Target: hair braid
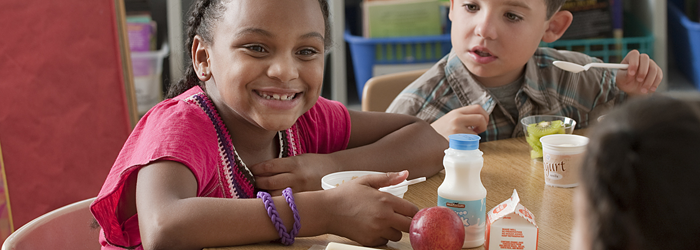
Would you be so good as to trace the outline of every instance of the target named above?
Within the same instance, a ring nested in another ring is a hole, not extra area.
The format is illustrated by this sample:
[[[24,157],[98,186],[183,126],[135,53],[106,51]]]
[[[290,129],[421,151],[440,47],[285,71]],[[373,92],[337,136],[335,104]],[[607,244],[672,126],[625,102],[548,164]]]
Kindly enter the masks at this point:
[[[189,11],[190,14],[187,21],[187,37],[185,41],[185,49],[187,52],[188,58],[192,58],[192,48],[194,37],[199,34],[205,41],[210,42],[211,40],[211,28],[212,20],[215,16],[210,9],[217,9],[216,6],[221,4],[220,1],[214,0],[202,0],[196,2]],[[171,98],[176,96],[195,86],[200,85],[201,87],[201,83],[194,68],[191,65],[186,67],[183,78],[176,83],[171,85],[165,98]]]

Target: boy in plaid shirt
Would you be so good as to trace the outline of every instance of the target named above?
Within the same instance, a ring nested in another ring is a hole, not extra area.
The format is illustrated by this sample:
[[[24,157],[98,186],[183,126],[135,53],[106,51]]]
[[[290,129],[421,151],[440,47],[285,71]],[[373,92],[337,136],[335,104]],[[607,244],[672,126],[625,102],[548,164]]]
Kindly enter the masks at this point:
[[[559,10],[566,0],[451,0],[449,16],[452,22],[452,51],[407,88],[392,103],[386,112],[414,115],[429,122],[443,137],[456,133],[480,134],[482,141],[510,138],[524,135],[518,119],[526,116],[542,114],[561,115],[577,120],[577,128],[585,128],[593,120],[624,100],[628,96],[644,95],[655,92],[663,77],[663,73],[656,63],[646,55],[632,49],[620,63],[629,64],[628,70],[614,70],[602,68],[594,68],[578,73],[571,73],[553,66],[552,61],[568,61],[583,65],[601,60],[580,53],[538,47],[541,40],[550,43],[560,38],[572,22],[573,16],[570,12]]]

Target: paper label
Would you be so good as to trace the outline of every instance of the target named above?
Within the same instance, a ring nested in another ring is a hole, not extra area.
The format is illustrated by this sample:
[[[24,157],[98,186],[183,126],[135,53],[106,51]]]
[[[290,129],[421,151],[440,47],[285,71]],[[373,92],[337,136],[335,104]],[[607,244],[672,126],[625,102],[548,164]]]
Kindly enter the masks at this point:
[[[583,153],[570,155],[565,155],[551,154],[545,150],[543,158],[544,173],[545,183],[552,186],[571,187],[578,185],[578,173],[583,157]]]
[[[484,239],[486,216],[485,197],[479,200],[469,201],[461,201],[446,199],[438,195],[438,206],[449,207],[458,214],[465,228],[465,241],[474,241],[480,239]]]

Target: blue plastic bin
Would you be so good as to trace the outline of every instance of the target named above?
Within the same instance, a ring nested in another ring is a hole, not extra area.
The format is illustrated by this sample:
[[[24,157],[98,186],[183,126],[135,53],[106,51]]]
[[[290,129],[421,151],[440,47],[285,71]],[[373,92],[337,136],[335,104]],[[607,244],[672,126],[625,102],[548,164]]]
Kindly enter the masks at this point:
[[[639,52],[648,54],[653,60],[653,47],[654,37],[649,34],[645,36],[635,37],[626,37],[621,39],[611,38],[589,39],[567,40],[560,40],[553,43],[547,43],[541,42],[540,47],[549,47],[561,50],[575,51],[583,53],[593,57],[597,57],[605,62],[612,63],[618,63],[626,56],[628,52],[634,49],[638,50]]]
[[[421,63],[436,62],[449,53],[451,49],[451,42],[449,34],[433,36],[405,37],[387,38],[366,38],[359,36],[354,36],[346,29],[344,37],[350,48],[351,56],[355,74],[356,84],[359,99],[362,100],[362,94],[365,83],[372,77],[373,69],[373,65],[384,64],[400,64]]]
[[[693,82],[696,88],[700,89],[700,23],[694,22],[688,19],[683,12],[677,7],[680,1],[668,1],[668,18],[669,34],[673,52],[678,69],[690,80]]]
[[[633,13],[624,13],[624,29],[625,37],[620,39],[614,38],[581,39],[571,40],[564,39],[550,43],[540,42],[540,47],[550,47],[556,49],[581,52],[590,56],[599,58],[605,62],[614,63],[618,63],[626,56],[629,51],[635,49],[642,53],[647,53],[653,60],[654,54],[654,38],[650,31],[644,26],[640,20],[635,17]]]

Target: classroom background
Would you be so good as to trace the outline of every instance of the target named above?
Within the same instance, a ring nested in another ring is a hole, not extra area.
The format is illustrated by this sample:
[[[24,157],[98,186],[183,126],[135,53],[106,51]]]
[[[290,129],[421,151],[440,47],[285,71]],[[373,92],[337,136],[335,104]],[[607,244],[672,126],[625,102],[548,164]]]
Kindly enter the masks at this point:
[[[125,140],[139,117],[162,98],[170,82],[179,79],[187,61],[183,43],[185,15],[192,0],[103,0],[87,1],[69,0],[54,2],[29,0],[25,1],[4,1],[0,3],[0,30],[9,38],[0,43],[0,72],[5,76],[0,87],[0,169],[2,173],[0,189],[0,238],[4,239],[10,233],[38,216],[68,204],[95,196]],[[428,67],[449,51],[449,22],[443,0],[329,0],[332,10],[334,46],[327,56],[327,65],[322,96],[342,102],[352,109],[360,109],[362,87],[370,77]],[[567,7],[576,15],[598,16],[594,24],[583,22],[575,24],[567,38],[544,46],[582,51],[610,62],[618,62],[625,49],[637,49],[650,54],[663,70],[665,76],[660,91],[688,92],[700,89],[700,29],[698,0],[653,0],[645,1],[619,0],[568,0]],[[420,19],[420,28],[404,30],[397,24]],[[591,24],[600,29],[585,28]]]

